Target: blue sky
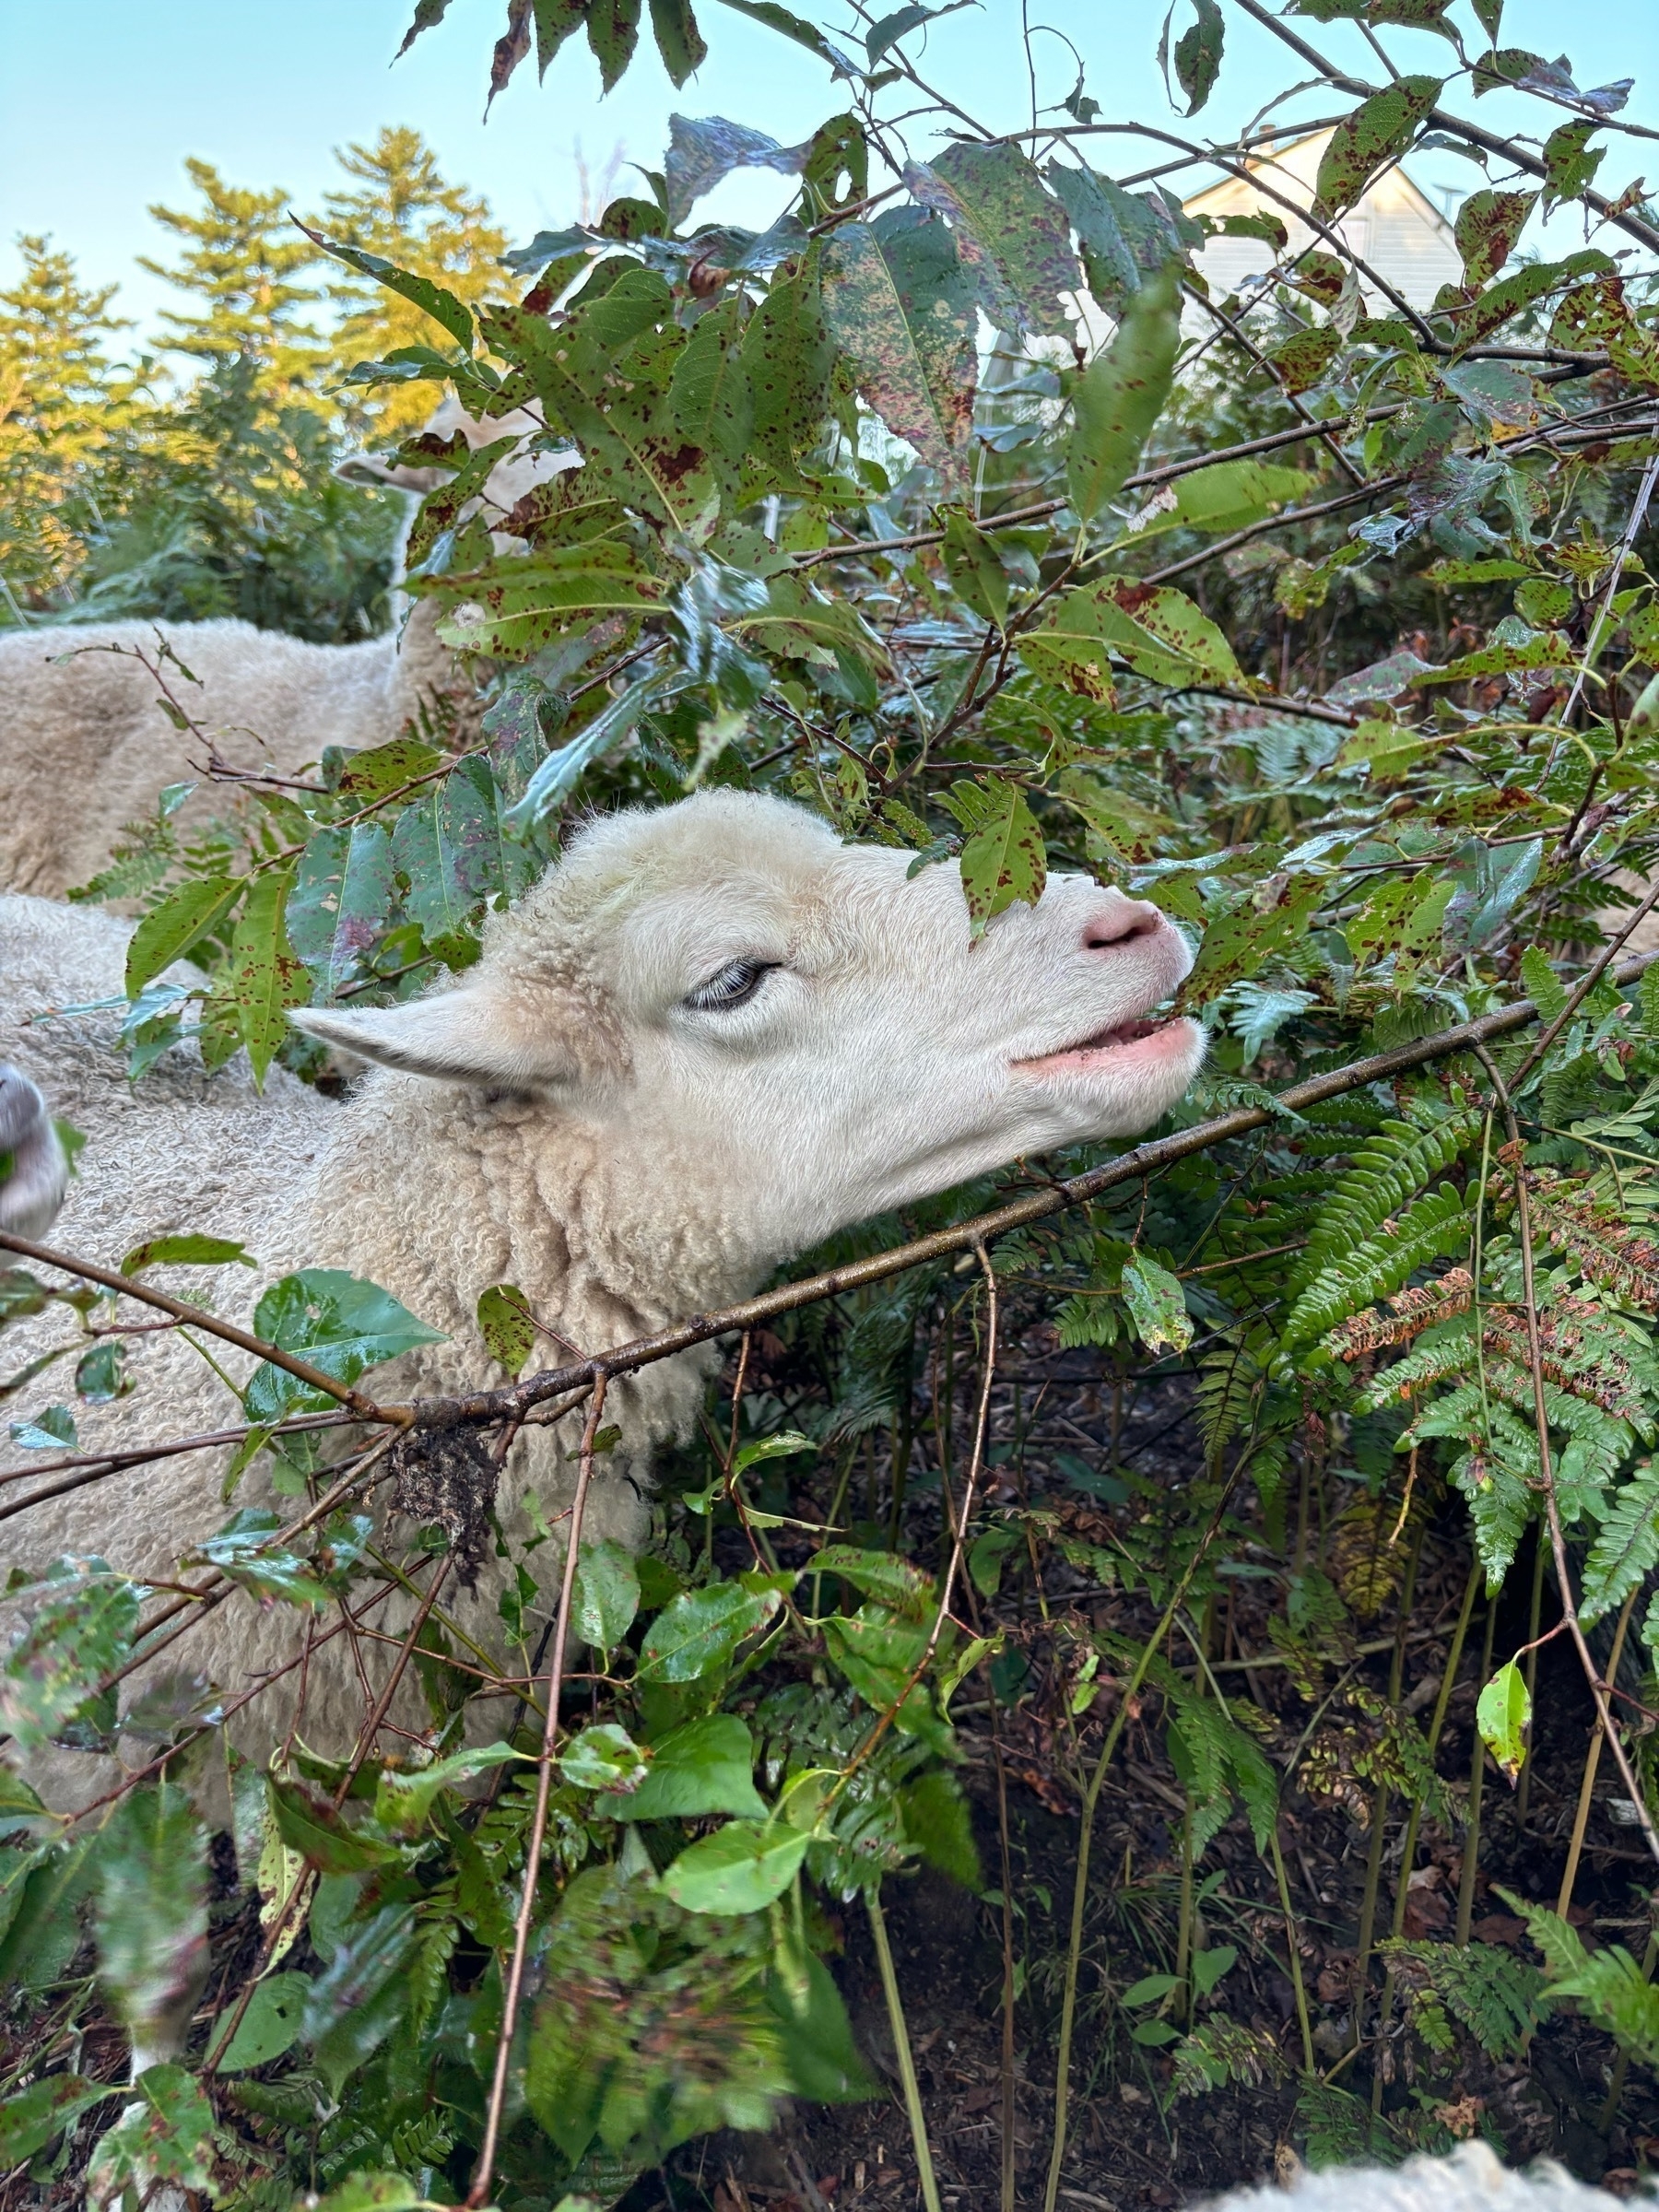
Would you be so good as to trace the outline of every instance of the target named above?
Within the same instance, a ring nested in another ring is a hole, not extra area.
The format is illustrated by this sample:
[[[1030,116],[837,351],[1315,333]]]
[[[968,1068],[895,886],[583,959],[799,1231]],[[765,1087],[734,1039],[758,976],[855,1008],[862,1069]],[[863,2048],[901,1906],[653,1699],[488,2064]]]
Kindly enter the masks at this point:
[[[0,0],[0,281],[16,267],[11,241],[19,230],[46,230],[75,253],[88,280],[121,282],[120,308],[148,329],[167,288],[133,265],[139,253],[166,257],[167,240],[146,213],[150,201],[184,202],[183,156],[204,156],[239,183],[284,186],[304,208],[334,181],[332,148],[391,124],[413,124],[433,143],[448,173],[484,192],[517,241],[577,212],[577,146],[595,171],[620,147],[629,159],[659,166],[670,112],[728,115],[793,143],[843,104],[821,64],[712,0],[699,0],[711,60],[677,94],[642,37],[639,60],[606,101],[588,53],[573,41],[538,88],[529,63],[482,122],[488,50],[505,15],[503,0],[453,0],[446,19],[392,66],[413,0],[284,0],[274,8],[241,0]],[[1208,136],[1235,128],[1292,76],[1295,65],[1269,35],[1229,9],[1229,46],[1220,86],[1206,112],[1184,127],[1170,110],[1153,58],[1163,0],[1050,0],[1030,11],[1065,34],[1106,116]],[[1659,114],[1659,10],[1648,0],[1507,0],[1501,39],[1555,55],[1565,46],[1581,85],[1634,75],[1633,116]],[[924,75],[993,128],[1017,128],[1030,111],[1018,0],[982,0],[910,41]],[[751,171],[703,204],[699,216],[765,222],[790,194],[786,180]],[[1659,147],[1615,139],[1600,181],[1617,192],[1648,163],[1659,191]],[[1076,67],[1060,38],[1038,40],[1041,98],[1049,102],[1069,90]],[[1411,165],[1424,185],[1472,189],[1480,173],[1453,155],[1430,154]],[[1296,26],[1362,75],[1377,68],[1347,25]],[[1451,50],[1427,34],[1387,34],[1403,67],[1445,70]],[[1139,159],[1125,141],[1094,140],[1097,165],[1120,175]],[[1477,112],[1496,126],[1506,118],[1502,96],[1488,97]],[[1515,125],[1538,129],[1536,103],[1514,102]],[[911,150],[926,154],[925,127]]]

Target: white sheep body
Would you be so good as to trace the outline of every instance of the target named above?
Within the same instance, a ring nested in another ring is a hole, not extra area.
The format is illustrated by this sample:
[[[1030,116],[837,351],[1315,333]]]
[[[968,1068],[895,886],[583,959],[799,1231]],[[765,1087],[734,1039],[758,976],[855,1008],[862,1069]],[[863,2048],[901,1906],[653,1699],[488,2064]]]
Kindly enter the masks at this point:
[[[1206,2212],[1615,2212],[1621,2200],[1606,2192],[1579,2182],[1556,2165],[1544,2163],[1524,2173],[1506,2169],[1484,2142],[1474,2141],[1443,2158],[1416,2157],[1398,2169],[1337,2167],[1302,2174],[1288,2191],[1267,2185],[1210,2200]]]
[[[126,925],[111,917],[21,897],[0,900],[0,1049],[89,1140],[53,1242],[107,1266],[145,1239],[190,1229],[245,1241],[260,1266],[177,1278],[245,1324],[258,1289],[298,1265],[342,1268],[382,1286],[446,1336],[367,1379],[382,1400],[499,1382],[475,1320],[479,1293],[508,1281],[563,1342],[595,1352],[746,1294],[782,1260],[854,1220],[917,1199],[1029,1151],[1143,1128],[1185,1088],[1202,1046],[1195,1024],[1140,1025],[1190,963],[1184,941],[1151,909],[1077,877],[1054,879],[1037,908],[1012,910],[975,946],[955,876],[936,868],[909,881],[906,854],[843,846],[823,822],[775,799],[719,792],[594,825],[512,913],[491,919],[481,960],[455,987],[394,1009],[300,1016],[324,1040],[381,1062],[340,1107],[274,1071],[263,1100],[235,1066],[206,1078],[191,1051],[177,1049],[134,1091],[114,1049],[113,1015],[35,1019],[46,1008],[118,996]],[[221,1524],[224,1451],[194,1453],[41,1500],[6,1524],[6,1559],[39,1571],[65,1553],[97,1553],[123,1571],[170,1578],[178,1554]],[[652,1448],[689,1430],[715,1353],[706,1348],[615,1379],[606,1410],[621,1432],[589,1507],[589,1532],[640,1542]],[[88,1447],[219,1430],[241,1419],[237,1400],[178,1335],[134,1339],[135,1395],[81,1417]],[[294,1615],[235,1598],[204,1621],[168,1665],[206,1666],[229,1696],[295,1648]],[[569,1498],[570,1421],[522,1434],[506,1466],[497,1509],[510,1536],[525,1535],[528,1488],[551,1519]],[[363,1700],[351,1669],[312,1667],[304,1724],[312,1742],[349,1742]],[[500,1564],[489,1560],[474,1596],[453,1598],[470,1631],[496,1642]],[[72,1330],[61,1309],[6,1332],[12,1370]],[[700,1002],[699,980],[751,966],[757,978],[731,1005]],[[265,1461],[254,1462],[235,1502],[265,1502]],[[264,1729],[281,1725],[281,1700],[262,1699]],[[543,1363],[567,1357],[549,1335]]]
[[[161,636],[197,682],[166,663],[162,672],[179,705],[233,768],[294,778],[313,768],[327,747],[364,749],[393,740],[422,712],[443,701],[462,741],[475,736],[480,699],[464,660],[439,641],[434,602],[408,603],[395,586],[403,572],[406,520],[395,558],[393,629],[350,646],[313,643],[234,619],[71,624],[0,631],[0,775],[7,799],[0,817],[0,888],[57,898],[103,869],[124,827],[153,814],[162,789],[205,769],[202,740],[179,731],[163,712],[157,680],[133,654],[156,662]],[[540,454],[525,445],[496,465],[484,496],[492,511],[504,511],[546,477],[571,465],[574,453]],[[521,409],[482,423],[448,400],[428,425],[431,437],[464,436],[474,448],[503,435],[527,441],[541,426]],[[359,458],[342,467],[352,479],[403,491],[410,500],[443,480],[443,470]],[[203,782],[176,820],[184,831],[229,812],[237,786]],[[524,550],[516,540],[500,540],[500,549]]]

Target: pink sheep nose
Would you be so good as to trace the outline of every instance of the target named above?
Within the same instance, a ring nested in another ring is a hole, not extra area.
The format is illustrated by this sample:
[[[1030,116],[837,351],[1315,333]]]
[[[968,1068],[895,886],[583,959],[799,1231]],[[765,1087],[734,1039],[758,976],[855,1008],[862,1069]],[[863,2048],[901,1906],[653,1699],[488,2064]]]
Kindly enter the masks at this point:
[[[1092,913],[1083,929],[1082,945],[1087,952],[1099,952],[1158,933],[1162,920],[1157,909],[1144,901],[1122,900]]]

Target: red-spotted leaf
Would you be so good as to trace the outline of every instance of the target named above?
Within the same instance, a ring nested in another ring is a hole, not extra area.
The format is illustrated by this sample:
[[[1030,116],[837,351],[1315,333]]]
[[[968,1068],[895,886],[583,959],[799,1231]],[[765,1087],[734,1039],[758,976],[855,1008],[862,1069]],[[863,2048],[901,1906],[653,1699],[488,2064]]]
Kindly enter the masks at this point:
[[[1082,282],[1065,211],[1044,188],[1036,170],[1017,146],[960,142],[948,147],[931,166],[914,165],[905,174],[914,199],[951,218],[961,261],[977,280],[986,314],[998,328],[1017,333],[1068,331],[1071,324],[1061,295],[1077,290]]]
[[[261,1087],[271,1061],[288,1030],[288,1010],[309,1003],[312,989],[306,971],[288,935],[284,911],[294,878],[287,871],[272,871],[255,879],[233,935],[229,981],[240,1036],[248,1052],[256,1085]]]
[[[965,842],[960,858],[960,876],[970,914],[971,937],[981,937],[991,920],[1017,901],[1034,905],[1041,895],[1046,878],[1046,854],[1041,832],[1018,785],[991,778],[987,792],[992,804]]]
[[[1353,206],[1380,170],[1406,151],[1421,122],[1435,106],[1443,86],[1441,78],[1419,75],[1400,77],[1342,119],[1333,132],[1319,163],[1316,189],[1319,212],[1330,216]]]
[[[963,448],[971,423],[976,364],[974,290],[947,225],[923,210],[904,209],[885,214],[873,224],[853,223],[838,228],[826,244],[823,273],[824,311],[831,332],[850,359],[858,389],[891,431],[914,446],[920,457],[949,480],[963,474]]]
[[[1487,284],[1507,262],[1539,195],[1535,191],[1510,192],[1484,188],[1471,194],[1459,210],[1453,232],[1464,261],[1465,283],[1473,288]]]

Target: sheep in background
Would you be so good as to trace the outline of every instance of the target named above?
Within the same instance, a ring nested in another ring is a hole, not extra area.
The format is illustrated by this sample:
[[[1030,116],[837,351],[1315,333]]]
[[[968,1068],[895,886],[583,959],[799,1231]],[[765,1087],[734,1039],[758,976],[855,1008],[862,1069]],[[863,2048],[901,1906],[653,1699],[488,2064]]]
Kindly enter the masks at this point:
[[[1526,2174],[1505,2169],[1484,2142],[1471,2141],[1446,2158],[1417,2157],[1396,2170],[1341,2167],[1302,2174],[1288,2191],[1268,2185],[1208,2200],[1206,2212],[1615,2212],[1621,2200],[1606,2192],[1579,2182],[1557,2166],[1545,2162]]]
[[[515,910],[488,923],[482,959],[452,988],[394,1008],[297,1014],[300,1027],[377,1065],[342,1107],[273,1072],[263,1101],[236,1068],[208,1081],[182,1049],[131,1090],[107,1021],[39,1022],[40,1009],[118,989],[127,931],[113,917],[27,899],[0,899],[0,1047],[89,1138],[53,1242],[108,1265],[142,1240],[187,1228],[245,1241],[260,1265],[160,1278],[245,1322],[258,1287],[300,1265],[343,1268],[382,1286],[445,1337],[374,1373],[369,1385],[385,1401],[499,1382],[477,1328],[476,1300],[493,1283],[514,1283],[554,1340],[597,1351],[749,1293],[782,1261],[865,1216],[917,1200],[1029,1153],[1140,1130],[1182,1095],[1203,1051],[1194,1023],[1147,1018],[1191,964],[1184,940],[1153,908],[1079,877],[1053,878],[1036,908],[1013,908],[974,946],[956,872],[934,868],[909,881],[904,853],[846,846],[818,818],[771,797],[722,791],[594,823]],[[6,1559],[37,1571],[66,1552],[100,1552],[124,1571],[159,1575],[225,1518],[217,1449],[38,1500],[6,1528]],[[587,1512],[592,1535],[643,1539],[652,1447],[688,1431],[719,1353],[711,1346],[615,1380],[605,1407],[623,1439],[605,1458]],[[175,1334],[133,1339],[134,1396],[81,1415],[83,1447],[211,1431],[241,1418],[236,1400]],[[236,1596],[190,1632],[186,1664],[209,1670],[229,1696],[292,1654],[302,1630],[292,1612]],[[522,1433],[506,1465],[496,1511],[515,1541],[530,1532],[524,1494],[534,1488],[550,1520],[570,1499],[574,1435],[570,1421]],[[311,1666],[305,1735],[319,1747],[348,1745],[363,1708],[358,1677],[332,1645]],[[501,1561],[488,1559],[471,1596],[445,1595],[480,1642],[498,1642]],[[61,1310],[15,1325],[6,1345],[27,1360],[74,1333]],[[250,1737],[284,1730],[292,1677],[249,1710]],[[269,1500],[261,1459],[243,1477],[238,1507]]]
[[[100,871],[125,825],[153,814],[163,788],[187,776],[200,747],[165,719],[153,677],[132,657],[88,648],[140,647],[154,661],[159,629],[199,683],[165,670],[180,703],[235,765],[293,778],[315,764],[328,745],[360,750],[391,740],[435,697],[452,701],[465,728],[476,711],[477,688],[461,659],[437,639],[434,604],[419,600],[388,634],[354,645],[319,645],[229,618],[172,625],[143,621],[62,626],[0,632],[0,777],[8,797],[0,816],[0,888],[56,897]],[[487,422],[474,419],[452,397],[430,418],[429,435],[463,435],[473,448],[512,434],[525,443],[496,466],[485,494],[489,508],[504,514],[536,483],[578,461],[575,453],[544,455],[528,449],[540,420],[521,409]],[[359,456],[340,465],[347,478],[421,495],[447,472]],[[226,812],[234,785],[199,787],[178,818],[185,830]]]

